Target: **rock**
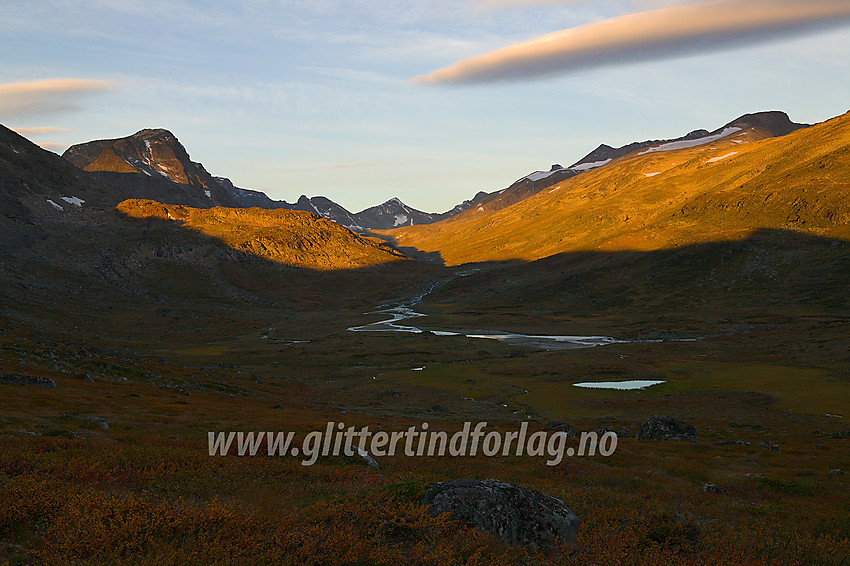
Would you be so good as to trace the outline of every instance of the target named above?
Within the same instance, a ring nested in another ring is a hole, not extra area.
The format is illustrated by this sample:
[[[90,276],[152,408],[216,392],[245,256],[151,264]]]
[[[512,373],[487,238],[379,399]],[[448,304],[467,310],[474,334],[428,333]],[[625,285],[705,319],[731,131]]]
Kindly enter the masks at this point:
[[[830,434],[834,438],[843,439],[850,438],[850,430],[843,430],[845,431],[840,431]]]
[[[838,476],[844,475],[846,472],[841,469],[837,468],[835,469],[834,469],[829,472],[829,476],[833,477]]]
[[[642,424],[636,436],[636,440],[679,440],[693,442],[697,442],[697,436],[696,429],[691,425],[674,416],[661,416],[655,415]]]
[[[760,443],[759,446],[763,446],[769,450],[773,452],[778,452],[780,451],[779,447],[775,444],[771,442],[767,441]]]
[[[552,432],[565,432],[569,437],[573,437],[578,436],[579,430],[573,426],[561,421],[556,420],[552,420],[545,425],[544,430]]]
[[[362,449],[358,446],[356,447],[357,453],[360,457],[364,459],[369,466],[375,469],[380,469],[380,467],[377,463],[366,450]]]
[[[109,426],[107,422],[101,417],[97,417],[91,416],[83,419],[83,422],[100,428],[103,430],[108,430]]]
[[[50,379],[36,376],[31,376],[19,374],[0,374],[0,384],[32,385],[53,389],[57,388],[56,382]]]
[[[573,541],[577,532],[580,520],[562,501],[530,489],[491,479],[484,480],[459,479],[430,484],[422,500],[422,505],[428,505],[428,514],[435,516],[448,512],[456,520],[498,537],[507,544],[524,544],[531,545],[542,551],[550,550],[560,543]]]
[[[749,446],[752,444],[747,441],[737,440],[735,441],[719,441],[712,444],[714,446],[723,446],[736,445]]]
[[[617,436],[620,438],[628,438],[630,433],[630,429],[626,427],[624,427],[617,431]]]
[[[702,489],[703,492],[719,493],[726,494],[726,489],[720,486],[713,484],[705,484]]]

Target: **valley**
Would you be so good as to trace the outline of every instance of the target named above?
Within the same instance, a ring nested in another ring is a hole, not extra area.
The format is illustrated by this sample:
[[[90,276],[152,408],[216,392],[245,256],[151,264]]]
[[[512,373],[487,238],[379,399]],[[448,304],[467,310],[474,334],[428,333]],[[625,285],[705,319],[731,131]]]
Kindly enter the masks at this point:
[[[5,130],[0,142],[0,563],[19,564],[648,564],[846,564],[850,551],[848,451],[850,408],[850,114],[804,128],[767,113],[678,138],[594,151],[547,186],[542,177],[474,198],[461,210],[428,224],[364,231],[319,212],[272,206],[246,208],[163,130],[145,130],[125,142],[83,144],[69,154],[86,157],[75,165]],[[553,467],[534,457],[376,457],[378,470],[358,457],[328,456],[307,468],[295,457],[208,455],[209,431],[294,431],[298,440],[334,421],[393,433],[427,422],[433,430],[457,431],[470,420],[507,432],[526,422],[534,432],[567,424],[581,431],[619,431],[615,454],[568,458]],[[565,502],[582,520],[576,538],[547,551],[503,542],[499,537],[427,512],[420,502],[430,483],[458,478],[492,478],[537,490]],[[696,427],[697,442],[636,439],[637,430],[653,415],[673,415]],[[633,391],[576,387],[576,382],[635,380],[662,382]]]

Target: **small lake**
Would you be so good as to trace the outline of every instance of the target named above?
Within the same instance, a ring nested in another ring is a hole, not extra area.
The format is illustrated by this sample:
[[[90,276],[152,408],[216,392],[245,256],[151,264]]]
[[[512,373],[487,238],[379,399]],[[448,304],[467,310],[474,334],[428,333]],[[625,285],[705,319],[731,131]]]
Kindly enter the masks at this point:
[[[624,390],[636,390],[645,389],[652,386],[665,383],[665,380],[628,380],[624,381],[607,381],[609,382],[598,381],[574,383],[573,386],[585,388],[605,389]]]

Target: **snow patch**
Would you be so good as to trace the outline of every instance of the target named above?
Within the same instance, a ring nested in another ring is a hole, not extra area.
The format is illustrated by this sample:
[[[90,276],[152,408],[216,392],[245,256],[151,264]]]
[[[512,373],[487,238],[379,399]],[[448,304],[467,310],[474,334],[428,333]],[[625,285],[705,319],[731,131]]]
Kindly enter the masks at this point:
[[[737,151],[733,151],[721,156],[711,158],[707,160],[708,163],[712,163],[717,162],[737,154],[738,153]]]
[[[56,210],[60,210],[61,211],[65,209],[63,207],[52,200],[51,199],[47,199],[47,202],[53,206]]]
[[[637,155],[642,155],[653,152],[677,150],[698,146],[713,142],[736,132],[741,131],[741,128],[735,127],[729,127],[723,129],[720,133],[690,140],[683,140],[665,143],[648,149]]]
[[[523,178],[529,180],[533,182],[546,178],[550,176],[558,170],[554,171],[550,171],[546,172],[538,171],[530,174]]]
[[[72,204],[78,207],[82,207],[82,204],[86,202],[85,201],[75,196],[73,197],[66,197],[62,196],[61,199],[70,204]]]
[[[479,206],[477,210],[477,211],[481,212],[484,211],[484,208],[480,206]]]
[[[211,191],[209,190],[205,190],[204,192],[207,197],[211,199]]]
[[[596,168],[609,163],[612,159],[603,160],[594,162],[582,163],[572,166],[568,169],[575,171],[584,171]]]
[[[407,222],[408,218],[406,215],[400,214],[399,215],[395,215],[395,217],[394,226],[398,226],[402,225]]]
[[[137,171],[141,172],[149,176],[152,176],[150,172],[137,166],[137,165],[131,162],[127,159],[123,157],[122,158],[123,160],[134,169]]]
[[[647,177],[653,177],[660,174],[662,172],[653,172],[651,173],[644,173],[644,176]]]

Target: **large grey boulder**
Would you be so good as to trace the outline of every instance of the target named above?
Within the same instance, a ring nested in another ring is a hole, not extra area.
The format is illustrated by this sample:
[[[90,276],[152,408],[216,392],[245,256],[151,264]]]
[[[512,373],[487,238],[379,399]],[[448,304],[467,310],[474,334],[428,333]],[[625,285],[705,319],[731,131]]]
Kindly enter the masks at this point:
[[[428,513],[433,516],[448,513],[456,520],[501,538],[507,544],[525,544],[533,546],[539,550],[546,551],[561,543],[574,541],[580,521],[576,514],[560,500],[540,493],[534,490],[495,480],[456,479],[429,485],[421,503],[428,506]]]
[[[674,416],[661,416],[655,415],[641,425],[636,437],[637,440],[677,440],[695,442],[697,441],[697,435],[695,427]]]

